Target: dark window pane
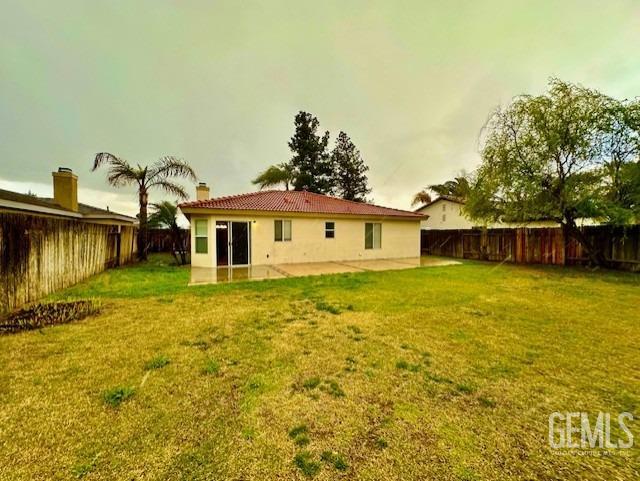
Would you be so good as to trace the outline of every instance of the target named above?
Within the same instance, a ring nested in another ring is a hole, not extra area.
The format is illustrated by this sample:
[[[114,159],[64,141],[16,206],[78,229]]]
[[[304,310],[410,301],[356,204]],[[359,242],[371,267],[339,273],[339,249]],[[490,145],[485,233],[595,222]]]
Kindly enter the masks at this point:
[[[334,238],[335,236],[335,223],[333,222],[325,222],[325,238]]]
[[[365,226],[365,249],[372,249],[373,247],[373,224],[371,223],[366,223]]]
[[[232,222],[232,265],[245,265],[249,264],[249,224],[246,222]]]
[[[283,238],[282,233],[283,229],[282,228],[282,221],[280,220],[276,220],[274,221],[275,231],[275,241],[282,241]]]
[[[206,237],[196,237],[195,242],[196,242],[195,251],[197,253],[204,254],[208,253],[208,238]]]

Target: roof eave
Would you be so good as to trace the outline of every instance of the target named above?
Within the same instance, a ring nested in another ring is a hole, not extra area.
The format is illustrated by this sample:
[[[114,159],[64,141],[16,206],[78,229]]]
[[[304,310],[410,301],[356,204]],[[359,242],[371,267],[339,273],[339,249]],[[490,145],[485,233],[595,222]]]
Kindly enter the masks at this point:
[[[315,217],[338,218],[361,218],[405,220],[411,220],[415,221],[424,220],[425,216],[422,214],[415,213],[411,215],[395,214],[363,214],[341,213],[313,212],[290,211],[268,210],[240,209],[224,209],[207,207],[179,206],[183,214],[188,218],[192,215],[214,215],[219,214],[223,215],[248,216],[272,217],[276,216],[293,217]]]
[[[8,208],[9,209],[23,211],[49,215],[81,219],[85,216],[79,213],[55,208],[56,207],[48,207],[32,204],[4,199],[0,199],[0,207]]]

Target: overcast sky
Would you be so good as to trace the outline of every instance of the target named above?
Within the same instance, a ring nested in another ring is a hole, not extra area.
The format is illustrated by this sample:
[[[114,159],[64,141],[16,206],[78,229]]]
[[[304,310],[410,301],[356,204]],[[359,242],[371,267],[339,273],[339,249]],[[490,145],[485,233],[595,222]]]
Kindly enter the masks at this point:
[[[411,195],[427,184],[445,181],[462,169],[472,170],[479,160],[477,139],[481,128],[492,109],[519,93],[541,93],[551,75],[582,84],[621,98],[640,96],[640,4],[637,0],[461,1],[287,1],[198,1],[0,0],[0,188],[51,195],[51,171],[60,166],[71,167],[79,175],[80,201],[132,214],[137,211],[133,187],[116,190],[105,185],[105,171],[89,172],[94,153],[106,150],[134,162],[149,163],[166,153],[188,160],[216,196],[252,191],[251,178],[268,165],[291,158],[286,144],[293,131],[293,117],[298,110],[313,112],[334,139],[339,130],[347,131],[370,167],[369,177],[375,203],[408,209]],[[164,195],[152,194],[153,202]]]

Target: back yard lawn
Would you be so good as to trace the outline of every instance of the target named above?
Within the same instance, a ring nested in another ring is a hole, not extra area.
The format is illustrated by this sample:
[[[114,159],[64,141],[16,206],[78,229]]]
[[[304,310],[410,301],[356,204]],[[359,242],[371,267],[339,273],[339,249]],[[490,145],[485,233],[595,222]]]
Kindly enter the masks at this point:
[[[109,271],[56,296],[60,298],[99,298],[103,306],[101,314],[75,323],[0,337],[0,479],[308,479],[406,480],[411,479],[637,479],[640,475],[640,419],[631,423],[637,446],[623,454],[598,457],[554,454],[548,444],[548,417],[553,411],[631,412],[640,417],[640,275],[476,263],[399,271],[351,274],[187,288],[189,269],[166,266],[162,257],[154,257],[148,264]],[[612,437],[623,436],[614,422]]]

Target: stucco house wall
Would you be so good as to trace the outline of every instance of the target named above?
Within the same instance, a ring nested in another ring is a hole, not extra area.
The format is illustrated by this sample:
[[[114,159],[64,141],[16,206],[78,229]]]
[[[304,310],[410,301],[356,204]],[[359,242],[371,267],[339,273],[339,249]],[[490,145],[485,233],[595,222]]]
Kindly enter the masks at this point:
[[[192,267],[216,267],[216,221],[243,221],[250,222],[251,234],[251,264],[256,265],[377,259],[407,258],[420,256],[420,221],[416,219],[393,219],[374,217],[335,216],[319,217],[315,215],[286,213],[276,214],[272,213],[260,214],[251,213],[231,215],[225,213],[213,214],[199,214],[193,213],[190,220],[193,227],[197,219],[207,219],[208,249],[207,255],[195,253],[195,228],[191,228],[191,251]],[[381,244],[380,249],[365,249],[365,222],[382,223]],[[274,220],[291,220],[291,241],[275,241]],[[335,238],[325,238],[325,222],[335,222]]]
[[[430,216],[426,219],[421,221],[421,229],[469,229],[473,228],[475,224],[464,216],[462,212],[463,204],[445,199],[437,199],[436,201],[416,211],[417,212]]]

